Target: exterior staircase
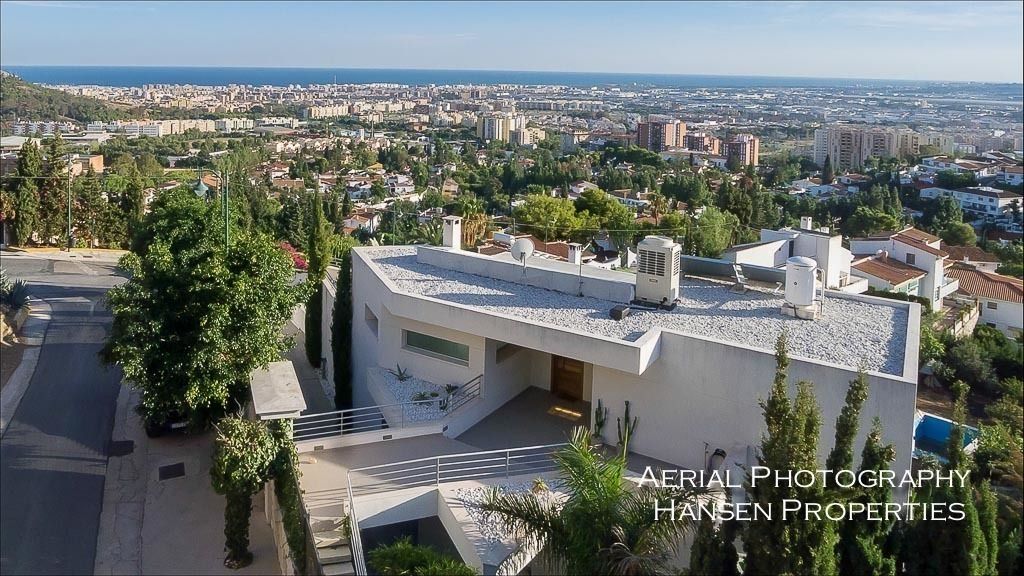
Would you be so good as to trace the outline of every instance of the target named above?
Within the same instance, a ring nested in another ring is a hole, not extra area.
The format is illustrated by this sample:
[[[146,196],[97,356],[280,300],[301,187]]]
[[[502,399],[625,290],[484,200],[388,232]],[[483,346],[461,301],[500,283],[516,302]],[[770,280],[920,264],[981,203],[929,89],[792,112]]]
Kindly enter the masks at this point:
[[[345,518],[339,517],[310,516],[309,520],[315,546],[318,563],[324,576],[355,576],[355,571],[350,543],[346,533]]]

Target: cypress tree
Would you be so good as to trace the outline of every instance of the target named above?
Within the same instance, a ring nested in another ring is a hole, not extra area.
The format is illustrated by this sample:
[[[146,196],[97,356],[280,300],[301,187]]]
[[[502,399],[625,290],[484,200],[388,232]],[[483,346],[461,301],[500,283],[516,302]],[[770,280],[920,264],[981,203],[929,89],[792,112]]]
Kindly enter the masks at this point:
[[[837,470],[851,470],[853,463],[853,446],[858,432],[860,413],[868,394],[869,385],[866,373],[860,369],[855,380],[851,381],[845,399],[845,404],[836,422],[835,431],[835,443],[826,461],[826,469]]]
[[[786,351],[786,336],[781,335],[776,346],[776,372],[769,398],[761,403],[767,430],[762,439],[759,465],[778,471],[812,470],[817,468],[817,448],[821,419],[811,382],[799,382],[795,399],[790,403],[787,383],[788,357]],[[837,537],[834,523],[824,518],[820,520],[784,518],[780,512],[770,518],[756,518],[747,523],[744,547],[747,554],[745,570],[749,573],[834,574],[836,570],[835,548]],[[781,511],[783,499],[824,504],[826,495],[820,481],[807,488],[762,481],[752,485],[748,479],[748,502]]]
[[[42,172],[42,160],[41,151],[34,141],[29,140],[22,147],[19,154],[16,170],[16,178],[14,182],[13,203],[14,214],[13,243],[17,245],[24,245],[31,241],[33,233],[37,231],[39,204],[39,185]]]
[[[43,178],[39,187],[39,208],[37,224],[37,229],[42,243],[49,243],[57,238],[58,245],[66,233],[66,217],[68,194],[68,180],[70,176],[63,139],[58,132],[46,145],[46,159],[43,165]]]
[[[343,253],[340,266],[335,303],[332,313],[332,355],[334,370],[333,376],[335,387],[335,405],[338,410],[350,409],[353,405],[351,377],[352,313],[352,270],[351,251],[347,250]]]
[[[345,219],[351,216],[352,210],[352,203],[350,195],[346,189],[342,202],[342,215]]]
[[[822,168],[822,184],[831,184],[834,179],[834,168],[829,154],[827,154],[824,161],[824,165]]]
[[[896,563],[886,546],[892,526],[892,522],[880,521],[871,521],[862,513],[844,521],[840,526],[840,541],[838,547],[840,565],[839,574],[847,575],[873,574],[887,576],[895,575]],[[895,456],[895,448],[890,444],[883,444],[880,419],[875,418],[863,448],[859,471],[873,470],[878,471],[888,469]],[[877,487],[859,487],[850,501],[864,504],[889,502],[891,498],[891,490],[885,484]]]
[[[308,268],[308,281],[313,283],[314,290],[306,304],[305,317],[305,344],[307,359],[312,366],[319,367],[322,350],[322,336],[321,332],[322,318],[322,284],[330,258],[330,239],[322,204],[315,194],[311,200],[311,219],[307,244]]]

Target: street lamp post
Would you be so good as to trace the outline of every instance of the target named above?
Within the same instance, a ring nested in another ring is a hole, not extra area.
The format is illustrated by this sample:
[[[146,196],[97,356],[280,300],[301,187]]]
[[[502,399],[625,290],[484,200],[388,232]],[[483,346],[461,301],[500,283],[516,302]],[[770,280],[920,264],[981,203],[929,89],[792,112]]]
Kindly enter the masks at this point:
[[[222,208],[224,219],[224,235],[225,249],[229,246],[230,235],[229,232],[229,175],[216,170],[208,170],[215,175],[222,184]],[[197,196],[204,197],[208,195],[209,189],[202,180],[202,167],[198,167],[199,178],[194,190]]]

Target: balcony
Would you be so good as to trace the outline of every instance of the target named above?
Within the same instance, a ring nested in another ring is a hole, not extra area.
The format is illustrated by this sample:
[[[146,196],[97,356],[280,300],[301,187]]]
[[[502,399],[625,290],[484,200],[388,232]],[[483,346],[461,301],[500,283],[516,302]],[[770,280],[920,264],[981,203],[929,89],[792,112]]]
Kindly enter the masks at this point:
[[[955,278],[944,277],[944,282],[939,289],[939,298],[945,298],[959,289],[959,280]]]

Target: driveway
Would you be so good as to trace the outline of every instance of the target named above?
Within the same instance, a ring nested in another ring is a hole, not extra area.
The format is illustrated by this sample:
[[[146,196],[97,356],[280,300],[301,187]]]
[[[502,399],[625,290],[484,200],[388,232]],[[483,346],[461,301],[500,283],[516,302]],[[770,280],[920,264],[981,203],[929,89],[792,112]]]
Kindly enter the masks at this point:
[[[113,274],[113,265],[3,255],[3,265],[13,277],[27,279],[33,297],[44,299],[52,306],[52,316],[31,382],[0,442],[0,572],[7,574],[92,574],[114,409],[121,378],[120,369],[103,367],[96,356],[110,328],[111,316],[101,303],[108,288],[122,281]]]

